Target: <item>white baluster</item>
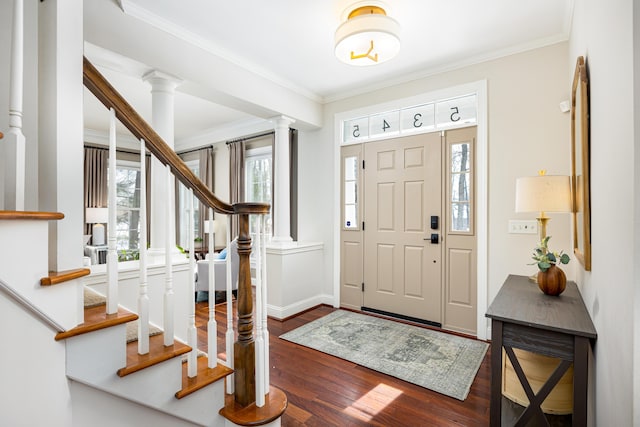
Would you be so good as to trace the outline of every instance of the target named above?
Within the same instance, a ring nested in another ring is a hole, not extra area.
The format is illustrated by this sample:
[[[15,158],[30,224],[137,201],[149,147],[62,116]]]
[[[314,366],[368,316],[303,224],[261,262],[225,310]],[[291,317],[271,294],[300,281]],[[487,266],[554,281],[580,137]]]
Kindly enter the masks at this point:
[[[171,235],[172,231],[172,203],[166,203],[165,215],[166,223],[165,248],[165,283],[163,328],[164,326],[164,346],[170,346],[174,344],[174,295],[173,288],[172,251],[171,243],[172,241]],[[171,174],[169,166],[166,166],[166,173],[167,189],[169,190],[174,188]]]
[[[227,250],[226,265],[226,280],[227,302],[227,329],[225,339],[226,337],[226,365],[233,370],[234,362],[234,343],[235,335],[233,325],[232,284],[231,259],[231,247],[230,249],[232,215],[227,215],[227,222],[226,245]],[[234,394],[234,384],[233,374],[227,376],[226,389],[228,394]]]
[[[118,307],[118,263],[116,247],[116,217],[117,213],[116,190],[116,116],[114,108],[110,108],[109,150],[108,169],[108,209],[108,242],[107,265],[107,314],[113,314],[117,313]]]
[[[214,244],[212,236],[210,235],[208,247],[209,259],[208,268],[209,266],[209,318],[207,330],[208,340],[208,368],[215,368],[217,365],[217,323],[215,317],[215,287],[214,264]],[[209,225],[209,230],[213,232],[213,209],[209,207],[209,213],[208,217]]]
[[[197,344],[197,330],[195,324],[195,288],[194,284],[195,270],[195,247],[190,251],[189,262],[189,270],[187,300],[189,305],[188,332],[188,344],[192,349],[188,357],[188,377],[195,377],[197,373],[197,355],[198,351]],[[189,188],[189,242],[194,242],[194,231],[195,227],[194,220],[194,201],[193,190]]]
[[[3,143],[5,152],[4,167],[6,171],[5,180],[5,208],[18,211],[24,210],[25,189],[25,138],[22,131],[23,100],[24,36],[24,9],[23,0],[14,0],[14,6],[11,57],[10,92],[9,105],[9,130]]]
[[[263,308],[262,305],[262,279],[261,275],[262,269],[261,260],[262,262],[261,241],[262,215],[258,215],[258,229],[255,234],[254,247],[256,250],[256,323],[257,326],[255,350],[256,348],[256,373],[255,377],[256,383],[256,406],[261,407],[265,405],[265,378],[264,373],[265,369],[264,360],[265,355],[264,344],[264,339],[262,330],[263,326],[261,321]]]
[[[263,237],[261,246],[259,249],[262,255],[261,259],[262,263],[261,268],[262,302],[262,325],[263,325],[262,329],[264,348],[264,371],[265,391],[268,395],[270,388],[270,366],[269,357],[270,359],[269,346],[270,338],[268,329],[267,318],[267,271],[266,242],[269,237],[267,234],[266,217],[263,216],[261,231]]]
[[[138,354],[147,354],[149,351],[149,305],[147,275],[147,221],[146,217],[147,213],[146,198],[146,154],[145,141],[140,139],[140,208],[139,212],[140,220],[139,253],[139,270],[140,282],[139,287],[138,310],[139,319],[138,322]]]

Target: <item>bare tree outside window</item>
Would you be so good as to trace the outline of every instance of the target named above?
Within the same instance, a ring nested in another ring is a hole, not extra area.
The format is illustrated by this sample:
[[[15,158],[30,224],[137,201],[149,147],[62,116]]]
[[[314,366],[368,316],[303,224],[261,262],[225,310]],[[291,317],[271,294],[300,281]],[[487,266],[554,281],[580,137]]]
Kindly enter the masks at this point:
[[[451,144],[451,200],[451,231],[470,231],[470,180],[471,176],[469,143]]]

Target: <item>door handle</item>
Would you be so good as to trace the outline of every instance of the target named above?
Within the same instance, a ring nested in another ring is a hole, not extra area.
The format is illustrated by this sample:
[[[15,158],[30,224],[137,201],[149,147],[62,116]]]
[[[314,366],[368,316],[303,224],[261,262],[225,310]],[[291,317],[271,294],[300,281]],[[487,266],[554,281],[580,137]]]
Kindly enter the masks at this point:
[[[438,233],[433,233],[428,237],[426,237],[422,240],[429,241],[433,244],[437,244],[440,243],[440,238]]]

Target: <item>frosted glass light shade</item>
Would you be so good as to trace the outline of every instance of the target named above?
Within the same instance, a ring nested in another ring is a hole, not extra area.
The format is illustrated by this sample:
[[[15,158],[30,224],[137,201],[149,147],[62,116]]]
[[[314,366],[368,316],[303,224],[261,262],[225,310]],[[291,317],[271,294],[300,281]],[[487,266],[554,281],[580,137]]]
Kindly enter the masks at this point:
[[[516,212],[571,212],[571,203],[570,180],[570,176],[541,175],[543,176],[522,177],[517,179],[516,184]]]
[[[335,35],[335,54],[338,59],[348,64],[358,66],[368,66],[382,63],[396,56],[400,48],[400,24],[385,14],[383,9],[375,6],[376,13],[362,14],[350,17],[337,28]]]

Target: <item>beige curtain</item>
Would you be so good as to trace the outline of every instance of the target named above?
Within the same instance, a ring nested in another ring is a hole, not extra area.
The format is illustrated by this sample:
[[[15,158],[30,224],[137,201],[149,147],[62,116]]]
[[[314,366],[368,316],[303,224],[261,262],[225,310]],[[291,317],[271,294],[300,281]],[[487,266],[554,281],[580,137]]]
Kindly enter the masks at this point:
[[[107,176],[108,178],[108,150],[99,148],[85,147],[84,154],[84,207],[107,207],[108,199]],[[87,224],[85,221],[83,234],[91,234],[92,224]],[[86,209],[82,216],[86,215]]]
[[[230,173],[230,203],[232,204],[244,201],[245,197],[244,193],[245,185],[244,179],[245,147],[245,140],[236,141],[228,142],[230,165],[229,169]],[[237,214],[232,216],[230,235],[230,240],[233,240],[239,234],[239,223]]]

